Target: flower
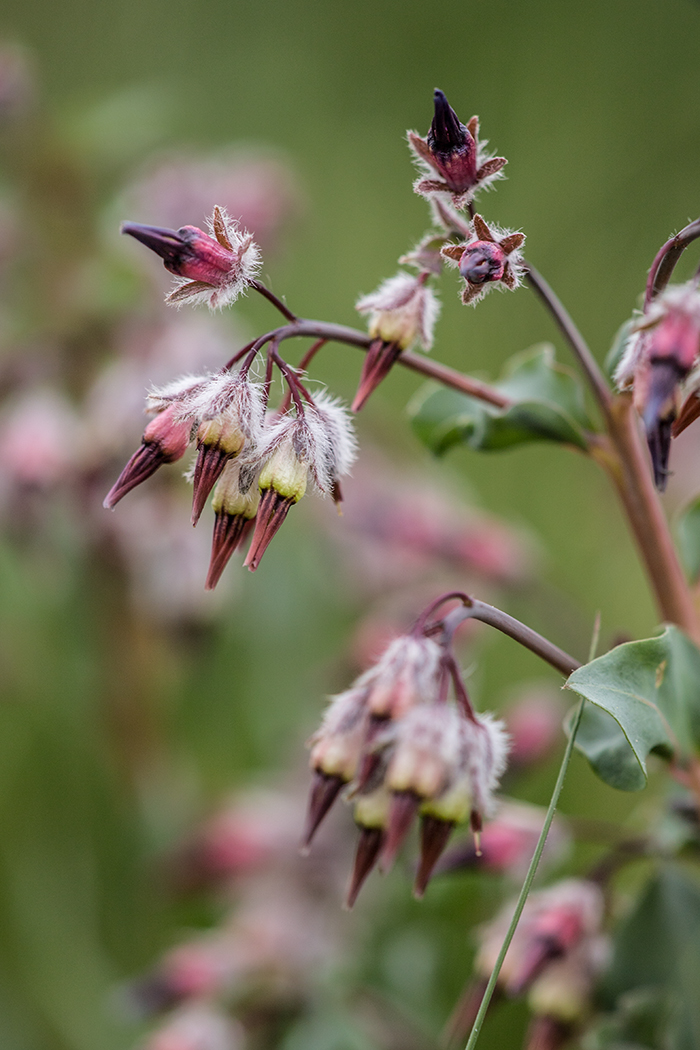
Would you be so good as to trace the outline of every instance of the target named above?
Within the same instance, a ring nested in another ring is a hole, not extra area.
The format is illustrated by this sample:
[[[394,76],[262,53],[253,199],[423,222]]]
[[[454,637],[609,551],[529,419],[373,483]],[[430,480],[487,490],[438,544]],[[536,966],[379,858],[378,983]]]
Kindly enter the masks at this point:
[[[215,518],[210,563],[204,589],[212,590],[218,582],[231,556],[243,543],[253,527],[260,499],[260,493],[256,482],[256,470],[247,463],[229,461],[224,466],[223,471],[214,491],[212,502]]]
[[[149,423],[144,432],[141,445],[131,457],[117,480],[105,498],[104,503],[105,508],[111,509],[130,491],[154,474],[162,464],[173,462],[182,457],[190,443],[191,425],[187,420],[182,420],[178,415],[180,407],[179,402],[175,402],[161,412]]]
[[[472,117],[466,126],[461,123],[441,90],[436,89],[434,93],[434,115],[430,130],[425,140],[412,131],[407,132],[409,144],[419,165],[430,178],[419,178],[414,185],[415,192],[429,198],[435,194],[451,194],[454,202],[459,208],[469,203],[478,189],[487,187],[501,176],[501,171],[507,162],[505,158],[488,156],[485,152],[486,142],[478,143],[479,117]]]
[[[349,471],[356,453],[356,441],[347,413],[339,402],[324,394],[320,394],[295,415],[287,414],[269,426],[263,434],[255,457],[261,466],[258,482],[261,495],[253,537],[244,563],[252,572],[256,569],[270,542],[284,521],[291,507],[304,496],[310,478],[320,494],[340,499],[339,478]]]
[[[176,231],[165,228],[126,222],[121,225],[122,232],[131,235],[154,251],[163,259],[165,267],[179,279],[176,287],[166,298],[166,302],[180,306],[187,302],[194,303],[205,302],[213,309],[232,304],[256,277],[261,265],[260,251],[251,234],[239,228],[223,209],[217,206],[208,222],[209,234],[194,226],[185,226]]]
[[[369,333],[373,340],[364,361],[357,393],[352,405],[352,411],[358,411],[373,391],[386,376],[402,351],[418,344],[427,352],[432,346],[434,328],[440,309],[440,304],[432,289],[425,284],[431,272],[423,270],[416,275],[401,272],[383,282],[374,292],[359,299],[355,306],[359,313],[370,315]]]
[[[700,402],[696,393],[698,385],[690,379],[686,398],[679,411],[680,386],[688,378],[700,355],[700,294],[692,282],[679,286],[671,286],[658,296],[639,320],[615,373],[615,380],[620,390],[633,388],[634,404],[643,419],[657,488],[662,492],[666,487],[671,438],[678,435],[700,415]]]
[[[208,403],[192,407],[192,413],[202,417],[196,432],[198,455],[193,474],[193,500],[192,523],[196,524],[211,491],[229,461],[239,455],[246,447],[255,449],[261,437],[264,415],[262,387],[250,380],[247,372],[224,372],[210,394]]]
[[[489,227],[478,213],[473,219],[475,236],[465,243],[445,246],[441,252],[450,264],[458,266],[461,276],[466,280],[466,286],[462,293],[462,303],[475,305],[495,285],[513,290],[521,285],[524,271],[524,264],[519,250],[526,238],[522,233],[499,229],[495,226]]]

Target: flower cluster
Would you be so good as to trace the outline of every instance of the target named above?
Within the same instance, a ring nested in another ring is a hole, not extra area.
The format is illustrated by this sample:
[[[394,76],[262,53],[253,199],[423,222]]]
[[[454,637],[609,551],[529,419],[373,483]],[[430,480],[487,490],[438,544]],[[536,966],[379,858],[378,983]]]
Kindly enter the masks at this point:
[[[621,390],[633,388],[634,404],[644,423],[657,488],[663,492],[666,486],[671,438],[676,436],[700,415],[700,374],[695,370],[700,354],[700,294],[694,281],[685,285],[669,287],[654,300],[634,326],[634,330],[616,370],[615,381]]]
[[[191,474],[194,486],[192,520],[195,525],[211,493],[215,519],[211,560],[206,588],[214,588],[231,556],[252,530],[253,534],[245,564],[254,571],[291,507],[303,497],[310,479],[320,493],[340,500],[339,478],[349,470],[355,455],[355,440],[347,414],[339,403],[323,392],[312,398],[300,384],[294,387],[294,409],[265,417],[266,387],[252,380],[245,364],[241,369],[181,378],[161,388],[150,390],[146,408],[156,416],[146,428],[140,448],[134,453],[104,501],[110,509],[131,490],[152,475],[161,465],[181,458],[193,442],[198,454]]]
[[[503,725],[487,714],[477,716],[470,704],[447,636],[440,637],[440,625],[425,626],[422,616],[412,633],[393,640],[377,663],[358,678],[349,690],[332,697],[320,728],[312,738],[310,763],[314,773],[305,840],[307,848],[322,820],[344,787],[361,834],[346,903],[352,906],[363,883],[377,862],[384,871],[391,865],[417,815],[421,822],[421,857],[415,883],[416,896],[421,896],[456,824],[469,820],[477,841],[484,817],[493,810],[493,795],[506,762],[507,740]],[[454,686],[455,704],[447,702],[450,678]]]
[[[461,295],[463,304],[476,304],[493,287],[512,290],[521,285],[525,267],[520,251],[525,238],[521,233],[488,225],[482,217],[474,213],[472,201],[477,191],[490,187],[502,174],[507,159],[486,155],[484,142],[478,142],[478,118],[474,117],[464,126],[441,91],[434,92],[434,116],[428,136],[424,139],[412,131],[407,132],[409,145],[424,175],[414,183],[414,191],[429,200],[435,225],[400,262],[416,267],[418,274],[414,277],[402,271],[386,281],[374,292],[361,298],[356,305],[358,312],[370,314],[369,331],[373,340],[364,363],[358,390],[352,408],[357,412],[403,352],[418,344],[424,350],[430,350],[439,303],[426,281],[441,274],[443,261],[457,265],[466,284]],[[469,218],[459,213],[466,208]]]

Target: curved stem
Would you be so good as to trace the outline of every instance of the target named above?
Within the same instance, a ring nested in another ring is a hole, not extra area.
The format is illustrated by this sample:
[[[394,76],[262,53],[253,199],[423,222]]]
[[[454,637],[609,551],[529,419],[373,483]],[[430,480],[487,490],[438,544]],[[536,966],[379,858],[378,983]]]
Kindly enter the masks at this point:
[[[666,287],[679,260],[684,251],[692,241],[700,237],[700,219],[696,219],[686,226],[677,234],[666,242],[659,250],[652,264],[647,281],[644,304],[645,311],[653,299]]]
[[[273,293],[261,282],[257,280],[253,280],[249,282],[249,287],[256,291],[273,304],[278,311],[290,322],[295,322],[297,319],[296,315]]]
[[[578,706],[567,745],[539,839],[517,902],[512,919],[485,991],[475,1020],[465,1050],[474,1050],[486,1013],[497,984],[501,969],[531,888],[544,848],[549,831],[553,820],[572,754],[577,732],[579,728],[586,700],[582,698]]]
[[[610,404],[612,395],[608,384],[602,372],[583,337],[566,309],[547,282],[537,270],[526,262],[526,279],[549,311],[568,342],[587,379],[606,420],[609,416]]]
[[[494,627],[537,655],[567,677],[575,670],[581,667],[581,663],[545,638],[521,622],[502,611],[477,599],[471,598],[463,595],[464,606],[451,611],[443,620],[444,628],[449,636],[461,622],[470,618],[479,620]]]

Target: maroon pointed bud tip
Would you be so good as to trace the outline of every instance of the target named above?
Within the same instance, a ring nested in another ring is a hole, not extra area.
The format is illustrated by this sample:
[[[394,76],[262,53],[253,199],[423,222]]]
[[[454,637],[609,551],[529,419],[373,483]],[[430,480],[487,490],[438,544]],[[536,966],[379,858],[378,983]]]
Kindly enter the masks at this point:
[[[676,415],[675,400],[675,392],[683,377],[676,364],[669,360],[652,361],[648,393],[643,412],[643,418],[649,450],[652,462],[656,487],[661,492],[665,491],[668,475],[668,464],[673,423]]]
[[[213,590],[219,581],[228,562],[233,554],[242,544],[254,525],[254,519],[245,518],[241,515],[233,515],[222,513],[216,515],[212,540],[211,558],[205,585],[205,590]]]
[[[430,815],[424,815],[421,820],[420,836],[421,840],[421,852],[419,865],[414,885],[414,896],[418,899],[422,898],[438,861],[446,846],[454,827],[454,823],[440,820]]]
[[[201,444],[199,449],[193,477],[193,501],[191,522],[193,526],[197,524],[211,491],[221,475],[230,457],[228,453],[221,449],[204,444]]]
[[[368,876],[376,864],[384,842],[384,831],[380,828],[361,828],[349,887],[344,906],[347,910],[352,909],[362,887]]]
[[[550,1016],[536,1016],[532,1020],[528,1029],[524,1046],[524,1050],[560,1050],[569,1044],[575,1029],[572,1024]]]
[[[390,809],[385,840],[379,863],[380,869],[386,873],[391,869],[397,854],[410,830],[420,805],[420,799],[411,791],[393,793]]]
[[[363,362],[360,379],[357,392],[351,406],[352,412],[358,412],[364,405],[370,396],[389,373],[401,352],[400,348],[394,343],[387,343],[380,339],[376,339],[370,346]]]
[[[672,427],[672,437],[677,437],[700,416],[700,399],[694,391],[685,400]]]
[[[270,487],[263,492],[258,510],[253,537],[244,564],[251,572],[257,569],[263,556],[269,545],[286,518],[289,511],[295,500],[283,497]]]
[[[444,93],[439,89],[434,90],[434,116],[427,138],[428,145],[433,152],[445,154],[450,154],[464,147],[471,137],[465,125],[460,122],[456,114],[450,105]]]
[[[317,770],[314,773],[309,799],[306,825],[303,835],[301,848],[303,853],[308,853],[313,839],[320,825],[332,806],[345,783],[341,777],[326,774]]]
[[[153,475],[156,470],[166,461],[158,445],[151,443],[142,443],[126,464],[118,479],[112,487],[103,502],[104,509],[113,509],[119,501],[133,489]]]
[[[501,280],[504,275],[507,259],[506,255],[500,246],[494,242],[478,241],[468,247],[462,255],[458,265],[461,276],[472,285],[479,285]]]
[[[188,245],[179,232],[171,229],[128,222],[124,222],[121,226],[121,232],[131,236],[153,251],[163,259],[166,267],[173,272],[180,272],[175,267],[179,267],[183,258],[189,251]]]

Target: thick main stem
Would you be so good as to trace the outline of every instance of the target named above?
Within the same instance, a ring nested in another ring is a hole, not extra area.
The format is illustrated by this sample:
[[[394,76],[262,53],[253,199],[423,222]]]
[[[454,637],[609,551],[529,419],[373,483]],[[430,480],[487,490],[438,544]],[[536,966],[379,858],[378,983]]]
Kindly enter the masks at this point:
[[[667,521],[652,479],[630,394],[625,393],[613,398],[610,415],[610,438],[618,454],[612,458],[601,449],[592,453],[606,468],[616,486],[646,569],[662,619],[676,624],[700,645],[700,626],[689,589],[670,534]]]

